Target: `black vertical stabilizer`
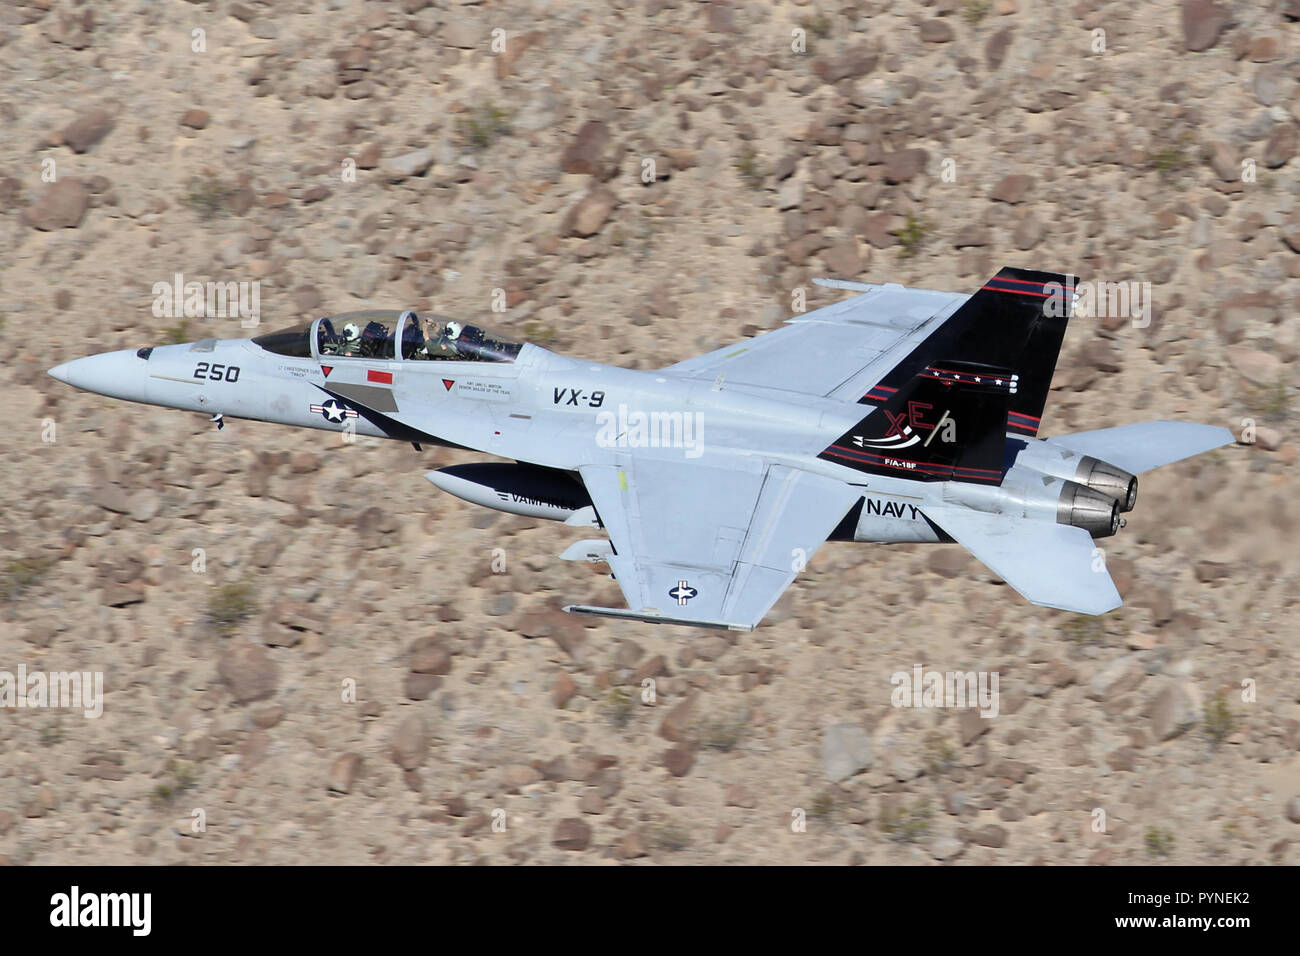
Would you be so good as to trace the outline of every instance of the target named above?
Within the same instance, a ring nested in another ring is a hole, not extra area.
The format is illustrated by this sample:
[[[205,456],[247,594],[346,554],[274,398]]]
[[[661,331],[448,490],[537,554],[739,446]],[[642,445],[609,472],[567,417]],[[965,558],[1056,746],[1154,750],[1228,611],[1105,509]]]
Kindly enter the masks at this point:
[[[901,386],[888,401],[873,411],[821,453],[820,457],[865,472],[926,481],[954,480],[999,485],[1005,473],[1005,450],[1009,406],[1019,394],[1019,378],[1011,371],[963,361],[939,361],[923,368],[909,381]]]
[[[1069,275],[1004,267],[895,367],[860,400],[863,404],[884,405],[925,366],[944,360],[965,362],[1005,369],[1019,375],[1018,391],[1010,400],[1007,430],[1014,435],[1036,436],[1071,309],[1075,279]]]

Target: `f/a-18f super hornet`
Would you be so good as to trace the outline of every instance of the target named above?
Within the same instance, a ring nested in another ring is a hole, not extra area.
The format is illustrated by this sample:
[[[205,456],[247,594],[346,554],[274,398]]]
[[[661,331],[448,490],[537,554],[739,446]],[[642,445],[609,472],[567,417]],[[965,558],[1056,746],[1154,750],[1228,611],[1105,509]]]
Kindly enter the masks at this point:
[[[559,557],[608,563],[629,608],[574,605],[568,611],[652,622],[753,630],[823,542],[958,542],[1032,603],[1088,614],[1102,614],[1122,603],[1093,540],[1116,534],[1135,503],[1140,473],[1232,442],[1228,429],[1161,420],[1039,439],[1039,424],[1073,302],[1074,277],[1005,267],[973,295],[829,280],[818,282],[862,294],[791,319],[782,328],[658,370],[632,370],[571,358],[458,321],[406,311],[367,311],[335,315],[249,339],[214,340],[111,352],[72,361],[49,370],[60,381],[106,396],[230,418],[252,419],[466,449],[509,460],[447,466],[424,476],[443,491],[496,510],[604,529],[609,538],[578,541]]]

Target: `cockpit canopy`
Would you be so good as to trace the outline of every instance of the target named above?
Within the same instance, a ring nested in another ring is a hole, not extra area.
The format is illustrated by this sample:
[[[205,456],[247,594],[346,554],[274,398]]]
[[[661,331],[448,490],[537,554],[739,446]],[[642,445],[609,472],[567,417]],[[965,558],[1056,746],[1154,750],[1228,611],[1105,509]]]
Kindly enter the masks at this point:
[[[366,310],[323,317],[311,322],[253,338],[254,343],[277,354],[307,358],[363,358],[389,360],[435,360],[513,362],[524,344],[472,325],[435,315],[421,317],[412,311]]]

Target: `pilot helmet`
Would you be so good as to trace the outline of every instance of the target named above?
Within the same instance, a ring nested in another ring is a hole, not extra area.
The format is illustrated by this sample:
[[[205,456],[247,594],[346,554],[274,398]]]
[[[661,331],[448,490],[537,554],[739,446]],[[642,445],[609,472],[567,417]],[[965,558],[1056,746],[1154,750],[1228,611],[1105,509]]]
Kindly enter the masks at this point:
[[[446,331],[449,338],[454,340],[461,334],[462,328],[462,324],[452,321],[446,322]]]
[[[343,337],[349,342],[355,342],[360,336],[360,331],[358,327],[355,323],[349,322],[343,327]]]

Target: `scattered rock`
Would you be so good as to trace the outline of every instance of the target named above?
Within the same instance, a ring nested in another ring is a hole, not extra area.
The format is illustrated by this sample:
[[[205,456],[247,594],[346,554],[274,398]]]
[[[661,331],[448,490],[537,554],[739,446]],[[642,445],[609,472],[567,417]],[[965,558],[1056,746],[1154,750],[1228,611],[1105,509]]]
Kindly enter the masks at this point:
[[[1013,174],[1005,177],[996,184],[990,194],[990,199],[1013,204],[1021,202],[1028,191],[1034,183],[1033,177],[1026,174]]]
[[[481,45],[486,48],[486,35],[484,26],[479,22],[464,15],[464,11],[458,11],[457,15],[450,17],[444,21],[439,35],[444,45],[469,50]]]
[[[564,152],[561,161],[561,168],[566,173],[594,175],[600,170],[603,157],[611,136],[608,124],[598,120],[588,120],[580,128]]]
[[[959,738],[963,746],[968,746],[984,733],[991,729],[993,723],[991,719],[983,717],[977,708],[968,708],[960,711],[958,715],[958,722]]]
[[[203,130],[208,126],[211,118],[210,114],[206,110],[195,108],[191,108],[184,113],[180,119],[180,125],[186,127],[197,130]]]
[[[1202,583],[1214,583],[1229,578],[1230,570],[1226,564],[1207,560],[1198,562],[1193,567],[1194,576]]]
[[[565,672],[561,672],[557,677],[552,687],[552,700],[555,707],[564,708],[577,693],[578,688],[576,682]]]
[[[430,741],[426,724],[422,714],[417,712],[408,714],[395,729],[390,742],[390,754],[394,762],[404,770],[414,770],[422,765],[427,758]]]
[[[961,855],[965,848],[965,843],[951,836],[942,836],[932,841],[930,845],[931,856],[936,860],[944,862],[954,859]]]
[[[1106,759],[1109,766],[1117,772],[1133,772],[1136,766],[1137,751],[1132,746],[1124,746],[1109,754]]]
[[[567,851],[581,851],[586,849],[590,844],[592,833],[591,826],[579,818],[566,818],[559,821],[555,828],[552,843],[556,848]]]
[[[941,19],[925,19],[920,22],[920,36],[923,41],[929,43],[947,43],[954,39],[954,32],[951,26],[945,21]]]
[[[969,247],[982,247],[990,244],[991,238],[989,230],[984,226],[978,223],[971,223],[959,230],[954,240],[954,246],[959,249]]]
[[[1237,152],[1228,145],[1219,141],[1208,144],[1208,161],[1215,174],[1224,182],[1236,182],[1240,180],[1242,170],[1240,158]]]
[[[378,168],[382,154],[378,143],[372,141],[364,143],[355,156],[356,165],[358,169],[366,170]]]
[[[102,589],[100,599],[100,604],[109,607],[120,608],[141,603],[145,600],[145,594],[142,586],[137,583],[108,582]]]
[[[279,667],[259,644],[238,640],[231,640],[225,650],[220,654],[218,664],[218,677],[225,683],[236,702],[243,704],[271,697],[277,691],[279,680]]]
[[[125,490],[120,485],[114,484],[99,483],[92,489],[91,496],[92,503],[113,513],[126,514],[131,510],[131,501]]]
[[[872,741],[867,732],[858,724],[842,723],[829,727],[823,734],[822,756],[823,772],[827,779],[833,782],[841,782],[870,767],[873,755]]]
[[[410,653],[410,669],[413,673],[439,675],[448,675],[452,668],[452,654],[446,645],[434,637],[426,637],[418,640],[413,644]]]
[[[508,793],[517,793],[542,779],[542,773],[533,767],[525,764],[517,764],[503,768],[500,781],[502,789]]]
[[[1013,243],[1018,250],[1027,251],[1036,248],[1042,241],[1044,234],[1044,227],[1036,215],[1032,211],[1026,213],[1017,223],[1012,236]]]
[[[967,574],[972,564],[972,560],[967,552],[959,546],[934,548],[929,555],[927,562],[928,569],[942,577],[950,579]]]
[[[357,753],[346,753],[337,758],[330,768],[328,780],[328,790],[344,794],[350,793],[361,766],[362,758]]]
[[[1013,40],[1014,34],[1012,27],[1005,27],[992,34],[986,42],[984,49],[985,60],[990,70],[995,71],[1000,67]]]
[[[898,243],[896,232],[902,221],[899,216],[886,212],[880,212],[867,216],[860,232],[862,238],[876,248],[888,248]]]
[[[663,738],[673,742],[682,742],[688,739],[695,712],[694,697],[688,697],[677,704],[667,713],[660,725],[659,734]]]
[[[1093,701],[1111,700],[1136,687],[1144,675],[1137,655],[1130,654],[1119,657],[1100,669],[1089,682],[1086,689],[1086,696]]]
[[[102,107],[96,107],[80,115],[62,131],[62,142],[78,154],[85,153],[99,143],[113,129],[114,121],[110,113]]]
[[[423,148],[396,156],[383,158],[380,162],[380,169],[390,181],[400,181],[407,178],[424,175],[432,165],[434,161],[433,149]]]
[[[1183,733],[1195,724],[1199,718],[1199,710],[1197,697],[1188,685],[1182,682],[1168,684],[1162,689],[1153,702],[1150,716],[1153,737],[1158,742],[1166,741]]]
[[[832,276],[848,279],[852,279],[861,274],[863,266],[861,257],[859,253],[856,240],[849,238],[834,243],[821,253],[823,261]]]
[[[357,262],[348,272],[346,278],[346,290],[356,298],[365,299],[370,298],[378,287],[382,277],[379,265],[373,257],[367,256]]]
[[[600,188],[589,193],[570,209],[566,215],[561,229],[562,235],[586,238],[598,233],[615,208],[617,201],[613,193],[606,189]]]
[[[1120,371],[1122,355],[1112,340],[1100,338],[1093,338],[1084,343],[1080,348],[1079,363],[1102,372],[1112,374]]]
[[[1297,149],[1297,126],[1293,123],[1283,123],[1276,126],[1266,142],[1262,158],[1265,165],[1270,168],[1277,168],[1286,164],[1295,156]]]
[[[1276,429],[1266,426],[1256,426],[1254,446],[1266,452],[1275,452],[1281,449],[1284,440],[1282,432]]]
[[[1245,378],[1257,384],[1269,386],[1274,385],[1283,379],[1283,363],[1277,356],[1243,345],[1233,345],[1226,349],[1227,358],[1235,370]]]
[[[641,858],[647,856],[649,852],[644,840],[639,833],[629,833],[619,842],[616,852],[617,857],[622,860],[628,860]]]
[[[903,149],[886,155],[884,161],[886,182],[895,184],[909,182],[924,170],[929,155],[925,149]]]
[[[161,507],[161,498],[158,493],[150,489],[143,489],[129,498],[128,511],[132,519],[138,522],[146,522],[156,517]]]
[[[688,773],[694,764],[695,756],[693,748],[678,748],[668,749],[663,756],[663,765],[670,775],[677,777],[683,777]]]
[[[1182,21],[1185,50],[1192,52],[1201,52],[1209,49],[1217,43],[1220,33],[1229,21],[1230,15],[1227,9],[1209,0],[1183,0],[1182,9]]]
[[[976,845],[994,848],[1000,848],[1005,846],[1007,841],[1007,829],[999,824],[990,824],[973,830],[969,833],[970,841]]]
[[[90,203],[91,193],[81,181],[73,178],[63,178],[48,186],[37,200],[23,211],[22,222],[40,231],[48,231],[65,228],[77,228],[82,222]]]

